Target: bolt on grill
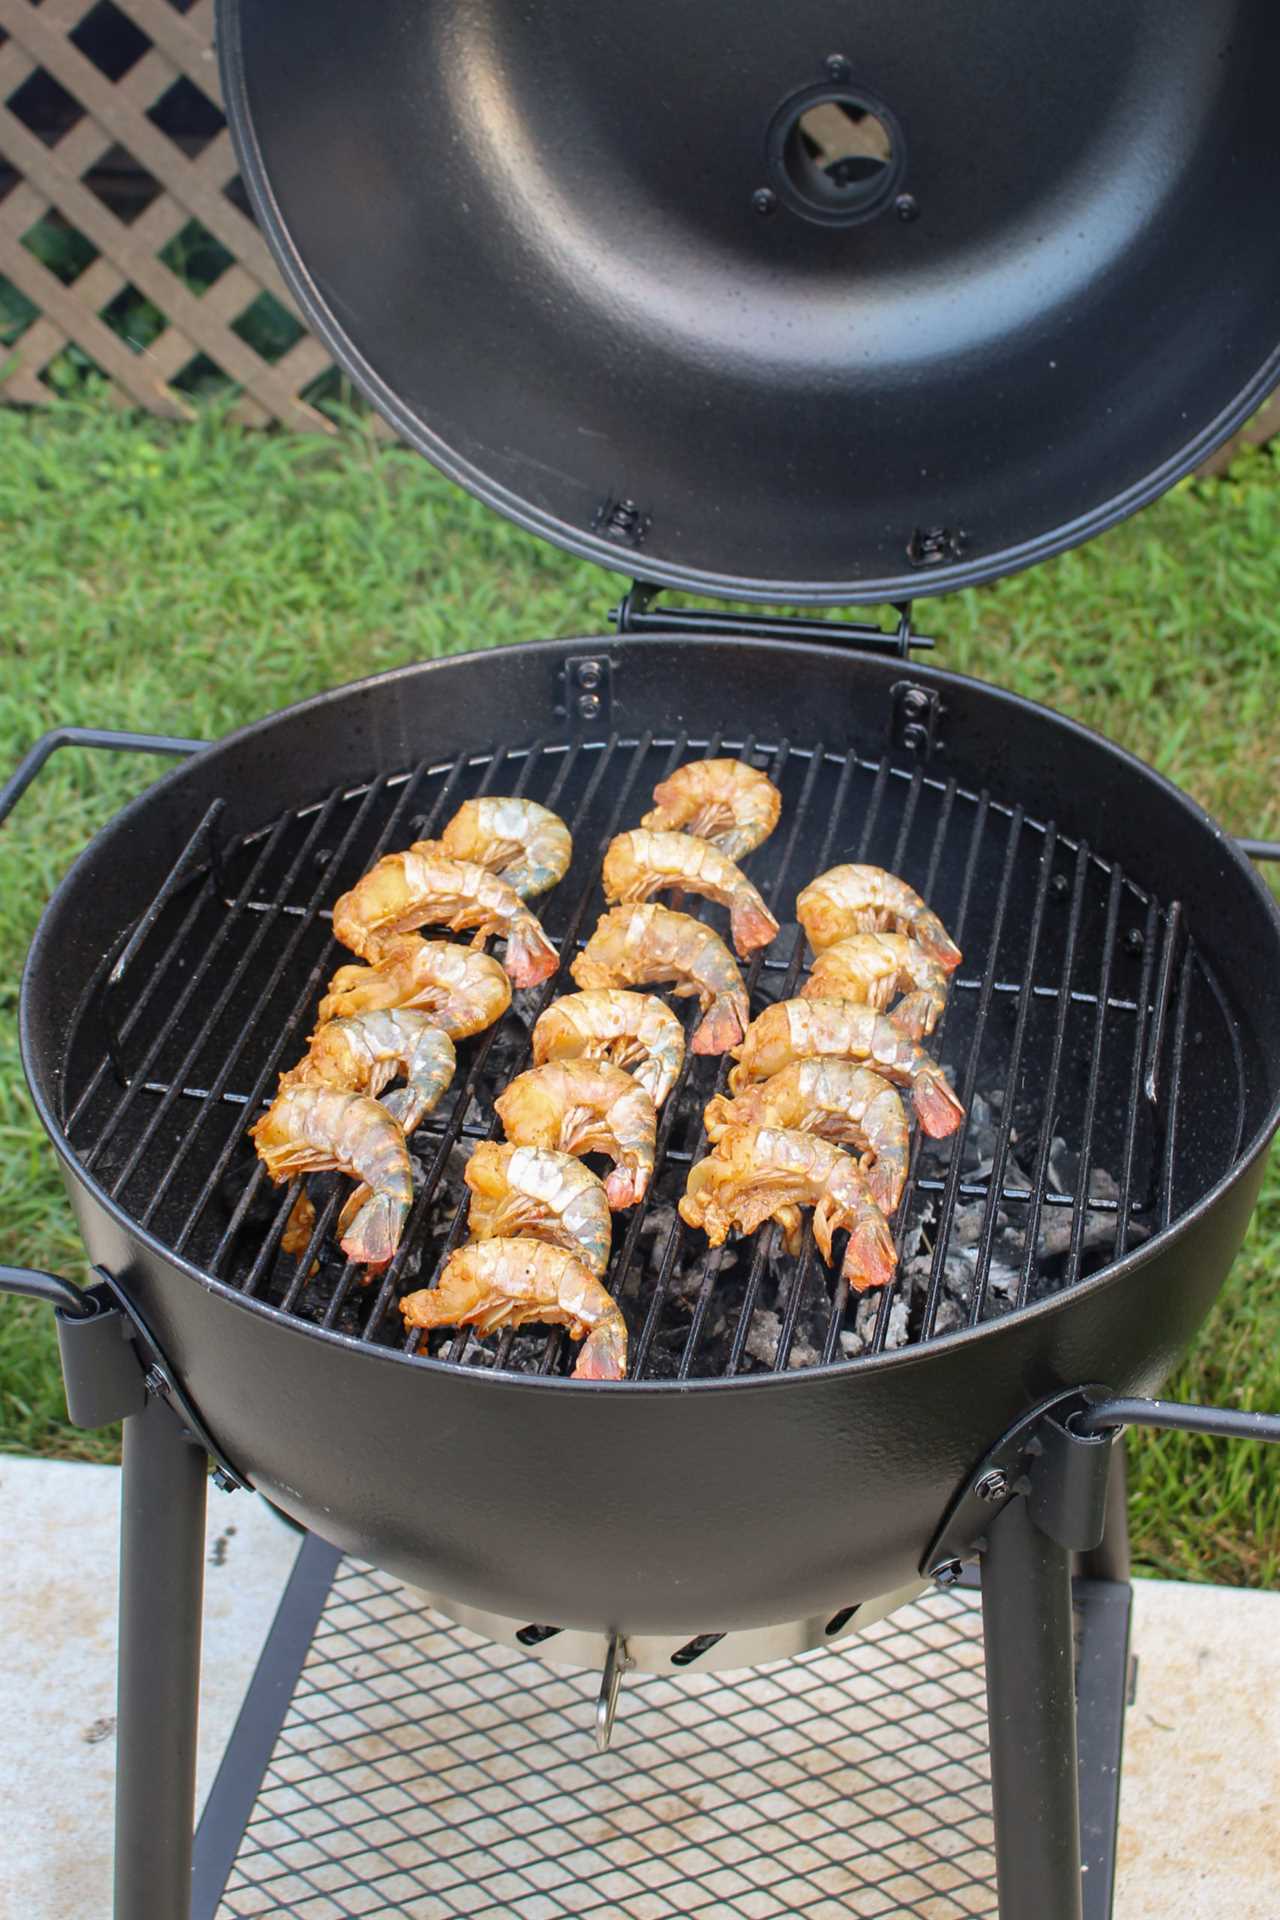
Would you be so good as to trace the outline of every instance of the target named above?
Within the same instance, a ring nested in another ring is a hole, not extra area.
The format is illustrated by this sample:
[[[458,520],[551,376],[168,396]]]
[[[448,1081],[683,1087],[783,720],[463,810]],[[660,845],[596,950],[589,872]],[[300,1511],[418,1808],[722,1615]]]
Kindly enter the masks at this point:
[[[483,1342],[466,1330],[405,1338],[396,1305],[402,1293],[430,1283],[467,1228],[459,1148],[495,1134],[492,1099],[529,1061],[529,1032],[544,1004],[573,987],[567,968],[604,904],[597,877],[607,840],[640,816],[654,784],[685,758],[729,752],[763,766],[785,795],[780,829],[746,864],[783,926],[772,948],[744,969],[755,1013],[802,983],[806,948],[791,914],[799,886],[836,860],[870,861],[900,873],[928,897],[966,952],[944,1019],[929,1044],[956,1084],[969,1118],[950,1142],[916,1140],[895,1234],[902,1258],[893,1286],[858,1300],[815,1256],[811,1232],[793,1260],[773,1227],[713,1252],[674,1213],[689,1165],[704,1151],[701,1108],[724,1083],[729,1062],[692,1057],[660,1116],[657,1171],[646,1205],[617,1216],[608,1284],[629,1319],[632,1379],[690,1379],[847,1362],[1003,1315],[1077,1283],[1164,1226],[1233,1164],[1241,1137],[1201,1140],[1181,1125],[1187,1085],[1232,1074],[1243,1094],[1243,1060],[1223,993],[1174,901],[1162,901],[1092,848],[1006,801],[898,762],[794,741],[611,734],[604,738],[563,738],[420,764],[326,796],[224,846],[215,802],[139,920],[89,985],[69,1050],[63,1123],[81,1162],[130,1216],[176,1253],[240,1291],[323,1328],[455,1362],[551,1374],[568,1370],[572,1345],[559,1329],[510,1331]],[[564,814],[576,840],[571,873],[539,906],[564,959],[557,977],[516,999],[504,1021],[461,1047],[456,1085],[414,1138],[416,1201],[395,1261],[371,1284],[332,1250],[343,1182],[315,1178],[316,1230],[302,1256],[284,1256],[279,1244],[297,1189],[272,1189],[245,1138],[246,1127],[302,1049],[328,976],[348,957],[331,937],[330,904],[384,852],[435,833],[463,799],[487,792],[525,793]]]

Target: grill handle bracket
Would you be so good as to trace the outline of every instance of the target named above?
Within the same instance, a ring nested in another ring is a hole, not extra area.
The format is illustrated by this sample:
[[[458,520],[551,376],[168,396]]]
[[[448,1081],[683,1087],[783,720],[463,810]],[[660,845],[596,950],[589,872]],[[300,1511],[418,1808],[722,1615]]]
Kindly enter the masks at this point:
[[[178,757],[185,757],[200,751],[209,743],[196,739],[71,726],[50,730],[34,743],[0,791],[0,825],[4,821],[55,751],[65,746],[72,746],[118,752],[127,751]]]
[[[672,634],[715,635],[792,640],[810,640],[909,659],[912,649],[929,650],[936,644],[933,639],[913,631],[911,601],[896,603],[897,625],[891,632],[866,622],[777,614],[764,615],[709,609],[668,608],[656,611],[655,604],[664,588],[652,582],[635,581],[620,603],[609,611],[608,618],[620,636],[651,631]]]

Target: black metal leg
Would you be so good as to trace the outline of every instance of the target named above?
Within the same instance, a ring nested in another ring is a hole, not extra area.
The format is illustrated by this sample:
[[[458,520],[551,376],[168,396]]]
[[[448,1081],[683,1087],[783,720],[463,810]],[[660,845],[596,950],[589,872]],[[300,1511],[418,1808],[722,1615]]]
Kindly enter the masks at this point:
[[[1127,1464],[1124,1439],[1122,1435],[1112,1446],[1108,1469],[1105,1529],[1101,1544],[1079,1555],[1078,1571],[1081,1578],[1125,1583],[1130,1580],[1131,1562],[1127,1507]]]
[[[204,1452],[184,1438],[178,1420],[163,1401],[154,1397],[124,1423],[119,1631],[115,1887],[114,1920],[185,1920],[190,1911],[207,1463]]]
[[[1032,1521],[1026,1498],[1015,1497],[991,1525],[982,1562],[982,1595],[1000,1920],[1082,1920],[1080,1830],[1070,1553],[1050,1540]]]

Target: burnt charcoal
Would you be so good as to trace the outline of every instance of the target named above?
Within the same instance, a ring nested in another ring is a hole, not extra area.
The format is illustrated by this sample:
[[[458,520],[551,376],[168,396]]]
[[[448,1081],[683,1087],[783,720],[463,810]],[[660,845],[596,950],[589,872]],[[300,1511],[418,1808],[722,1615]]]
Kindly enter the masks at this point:
[[[774,1311],[758,1309],[753,1315],[745,1343],[745,1352],[762,1366],[771,1370],[775,1365],[783,1326],[782,1318]],[[787,1364],[790,1369],[798,1370],[819,1364],[822,1352],[797,1335],[792,1342]]]

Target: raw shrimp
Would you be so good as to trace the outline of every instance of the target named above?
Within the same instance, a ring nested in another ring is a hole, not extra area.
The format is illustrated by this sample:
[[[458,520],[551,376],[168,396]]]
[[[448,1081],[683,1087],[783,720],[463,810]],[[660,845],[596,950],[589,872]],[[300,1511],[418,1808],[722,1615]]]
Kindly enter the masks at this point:
[[[487,796],[465,802],[445,827],[438,844],[450,858],[475,863],[498,875],[524,899],[553,888],[568,869],[572,855],[572,838],[561,817],[540,804],[525,799]]]
[[[619,834],[610,843],[603,862],[602,881],[606,898],[614,903],[642,901],[661,891],[674,888],[704,896],[730,908],[732,940],[740,957],[772,942],[780,928],[759,894],[730,858],[709,842],[689,834],[640,828]]]
[[[433,1023],[455,1040],[471,1037],[499,1020],[511,1003],[511,984],[498,961],[486,953],[445,940],[427,940],[409,933],[384,943],[382,957],[375,966],[347,965],[335,972],[317,1015],[321,1023],[366,1012],[394,1008],[429,1012]]]
[[[781,794],[765,774],[733,758],[716,758],[683,764],[654,789],[655,809],[642,817],[642,827],[659,830],[675,830],[702,837],[736,861],[762,843],[774,831],[780,814]]]
[[[733,1226],[751,1234],[766,1220],[778,1218],[783,1227],[789,1254],[800,1252],[799,1207],[813,1206],[814,1237],[827,1264],[831,1264],[833,1231],[843,1227],[851,1232],[842,1270],[850,1285],[860,1292],[890,1282],[898,1260],[889,1228],[854,1160],[846,1153],[816,1135],[792,1129],[745,1126],[726,1129],[713,1153],[692,1167],[678,1211],[688,1225],[705,1230],[712,1246],[721,1245]]]
[[[660,1108],[679,1075],[685,1056],[685,1032],[676,1016],[658,997],[609,987],[561,996],[547,1007],[536,1022],[532,1038],[534,1064],[579,1058],[603,1059],[624,1070],[648,1092],[656,1108]]]
[[[311,1038],[307,1055],[280,1080],[281,1087],[319,1085],[378,1097],[393,1078],[403,1077],[407,1084],[382,1100],[383,1109],[399,1121],[407,1137],[435,1107],[453,1080],[457,1060],[452,1040],[425,1013],[396,1009],[334,1020],[320,1026]]]
[[[570,971],[580,988],[597,988],[672,981],[677,996],[697,995],[704,1018],[691,1039],[692,1050],[699,1054],[720,1054],[740,1040],[749,1022],[748,996],[740,971],[715,931],[687,915],[653,904],[615,907],[602,915],[586,947],[573,963]]]
[[[801,992],[803,998],[844,998],[885,1011],[899,993],[908,996],[894,1012],[900,1025],[918,1019],[921,1035],[931,1034],[945,1007],[949,984],[947,972],[915,941],[904,934],[863,932],[848,937],[821,951]]]
[[[475,929],[475,947],[495,933],[507,939],[505,967],[514,987],[532,987],[555,972],[559,958],[540,923],[508,884],[474,863],[454,860],[425,841],[407,851],[386,855],[333,908],[333,935],[362,958],[376,963],[386,953],[388,940],[428,923],[443,925],[456,932]]]
[[[857,932],[895,930],[908,935],[949,973],[963,957],[941,922],[920,897],[899,878],[875,866],[840,865],[813,879],[797,897],[797,915],[816,953]]]
[[[908,1173],[909,1127],[904,1105],[897,1091],[873,1070],[841,1058],[810,1058],[799,1059],[767,1080],[748,1087],[734,1099],[716,1095],[705,1108],[704,1125],[709,1138],[715,1143],[733,1125],[759,1125],[804,1131],[856,1149],[873,1199],[886,1215],[896,1211]]]
[[[735,1094],[755,1081],[768,1079],[796,1060],[809,1056],[831,1056],[865,1063],[885,1079],[899,1086],[910,1086],[914,1106],[924,1132],[935,1138],[950,1135],[964,1118],[964,1108],[938,1065],[892,1020],[868,1007],[835,999],[794,999],[773,1004],[753,1022],[741,1045],[733,1050],[739,1065],[730,1072],[729,1085]]]
[[[549,1061],[516,1077],[494,1104],[508,1141],[516,1145],[554,1149],[577,1156],[593,1153],[608,1154],[616,1164],[603,1185],[610,1208],[616,1211],[641,1202],[652,1178],[655,1156],[656,1110],[649,1092],[621,1068],[601,1060],[579,1058]]]
[[[402,1126],[377,1101],[366,1095],[311,1086],[296,1086],[280,1090],[268,1111],[248,1130],[273,1182],[280,1185],[303,1173],[335,1170],[363,1183],[344,1207],[338,1225],[342,1248],[351,1260],[372,1267],[386,1266],[395,1252],[412,1202],[412,1171]]]
[[[525,1238],[497,1238],[459,1248],[448,1258],[435,1289],[414,1292],[400,1301],[406,1326],[428,1330],[444,1326],[474,1325],[481,1334],[541,1321],[565,1326],[574,1341],[587,1336],[574,1369],[574,1379],[619,1380],[626,1374],[627,1327],[619,1307],[588,1269],[565,1250]]]
[[[540,1148],[483,1142],[474,1149],[463,1174],[472,1195],[468,1224],[473,1241],[524,1235],[566,1248],[599,1278],[604,1274],[609,1260],[612,1226],[608,1202],[600,1179],[570,1154]]]

